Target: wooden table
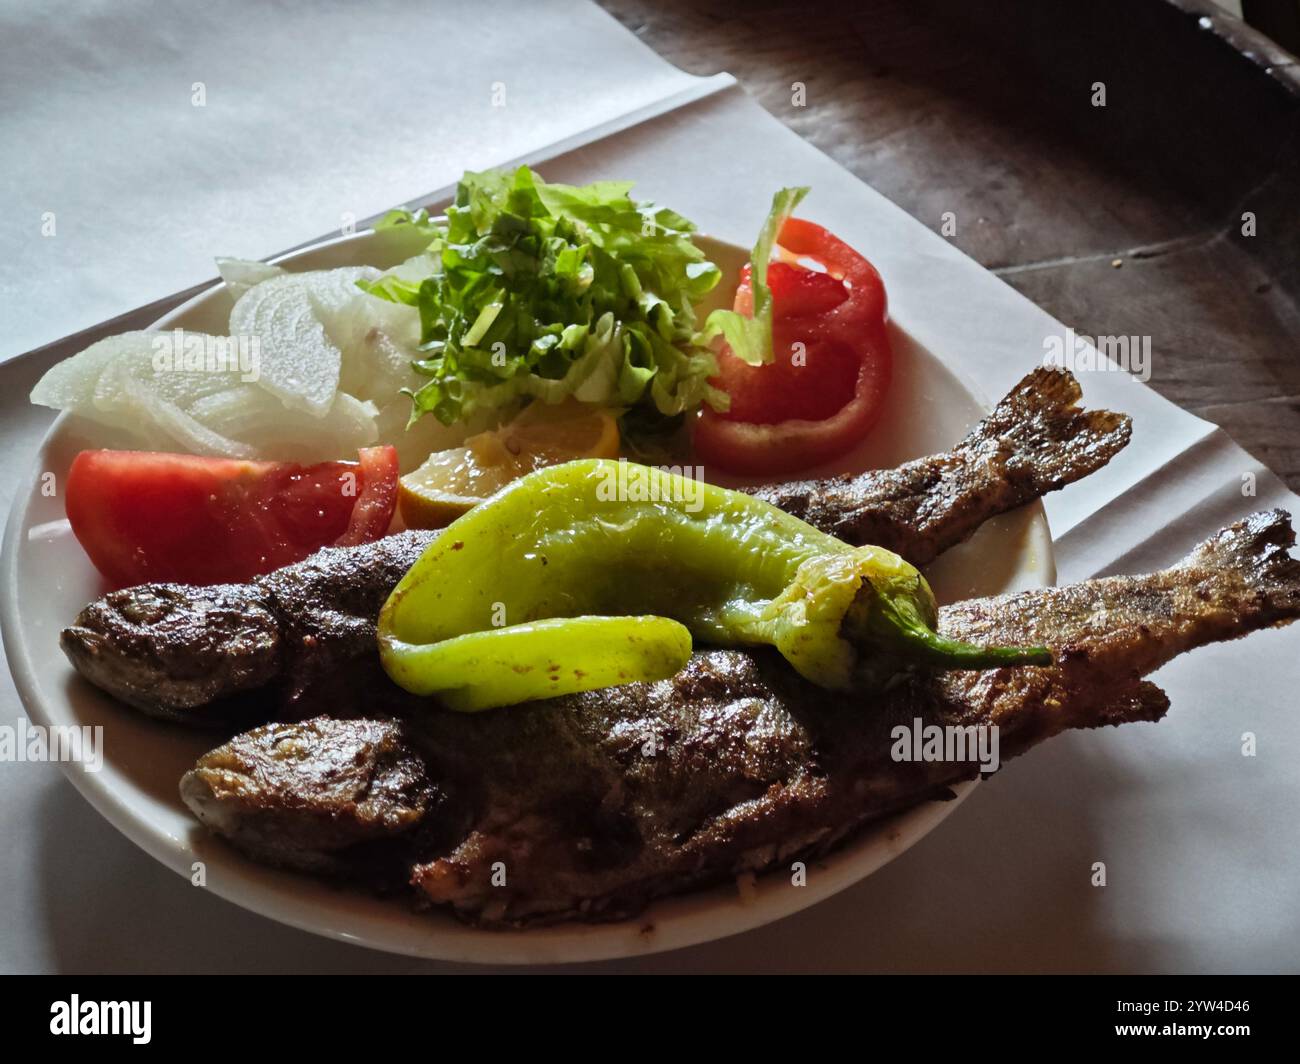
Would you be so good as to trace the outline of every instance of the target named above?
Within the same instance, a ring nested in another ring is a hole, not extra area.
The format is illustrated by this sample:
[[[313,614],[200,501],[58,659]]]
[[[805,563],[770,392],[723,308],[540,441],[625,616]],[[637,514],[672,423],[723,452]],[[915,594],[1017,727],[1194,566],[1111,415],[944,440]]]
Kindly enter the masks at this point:
[[[944,0],[599,0],[658,53],[693,74],[728,70],[775,116],[937,232],[951,211],[955,244],[1082,335],[1151,336],[1153,388],[1183,407],[1224,427],[1240,443],[1300,491],[1300,208],[1300,70],[1294,58],[1204,0],[988,0],[979,4]],[[1106,84],[1105,106],[1093,105],[1097,82]]]

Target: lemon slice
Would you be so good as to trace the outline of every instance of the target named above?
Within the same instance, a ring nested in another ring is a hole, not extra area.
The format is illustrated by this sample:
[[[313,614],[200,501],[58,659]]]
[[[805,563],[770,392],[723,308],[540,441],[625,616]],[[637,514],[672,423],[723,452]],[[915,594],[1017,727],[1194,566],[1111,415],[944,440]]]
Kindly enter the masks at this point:
[[[462,447],[432,453],[423,465],[399,480],[399,511],[408,528],[441,528],[515,479],[540,468],[582,458],[618,458],[619,434],[616,418],[608,411],[591,407],[571,399],[551,406],[536,400],[505,427],[471,436]]]

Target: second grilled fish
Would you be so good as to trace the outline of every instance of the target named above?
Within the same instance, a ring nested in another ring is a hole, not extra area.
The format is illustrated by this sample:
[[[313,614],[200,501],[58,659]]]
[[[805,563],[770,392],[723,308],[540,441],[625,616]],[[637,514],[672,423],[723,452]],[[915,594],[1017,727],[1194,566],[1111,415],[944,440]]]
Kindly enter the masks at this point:
[[[1067,729],[1160,719],[1168,705],[1163,693],[1141,678],[1187,650],[1300,617],[1300,564],[1287,551],[1294,538],[1286,513],[1257,514],[1218,533],[1170,569],[1145,576],[1110,578],[960,603],[941,610],[940,629],[952,637],[1003,642],[1041,642],[1054,650],[1053,666],[920,675],[882,695],[832,693],[806,683],[772,652],[703,651],[676,677],[477,714],[441,712],[422,702],[392,704],[388,720],[324,719],[259,727],[205,756],[181,782],[182,797],[200,820],[259,861],[314,871],[408,879],[419,897],[482,924],[624,917],[660,896],[827,851],[865,822],[947,794],[951,786],[981,771],[974,758],[899,759],[897,729],[938,728],[997,737],[1000,763]]]

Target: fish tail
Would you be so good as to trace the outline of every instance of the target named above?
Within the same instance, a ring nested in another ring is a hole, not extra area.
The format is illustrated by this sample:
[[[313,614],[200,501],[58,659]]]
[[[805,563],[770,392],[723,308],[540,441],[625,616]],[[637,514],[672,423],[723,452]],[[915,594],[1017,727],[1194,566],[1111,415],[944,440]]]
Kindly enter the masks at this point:
[[[983,452],[992,450],[1004,454],[1008,473],[1028,480],[1028,490],[1038,494],[1058,489],[1103,467],[1131,439],[1131,419],[1126,415],[1102,409],[1083,409],[1080,405],[1082,390],[1074,375],[1062,368],[1042,366],[1027,374],[972,431],[959,446],[961,450]]]
[[[1300,617],[1300,561],[1290,553],[1296,538],[1289,513],[1281,508],[1256,513],[1221,530],[1197,546],[1174,569],[1208,576],[1202,584],[1224,599],[1223,605],[1233,605],[1254,616],[1257,625],[1283,624]]]
[[[967,539],[988,520],[1074,482],[1105,466],[1131,440],[1131,418],[1108,410],[1084,410],[1080,405],[1082,390],[1072,374],[1061,368],[1041,367],[1026,375],[952,451],[912,461],[894,470],[868,472],[855,478],[762,488],[757,494],[830,534],[855,545],[872,544],[896,551],[918,567]]]
[[[994,599],[968,600],[941,609],[939,631],[950,638],[986,645],[1042,645],[1049,648],[1061,680],[1075,690],[1136,681],[1188,650],[1210,643],[1239,638],[1259,629],[1287,624],[1300,617],[1300,562],[1288,552],[1296,537],[1285,510],[1258,513],[1230,525],[1200,544],[1174,566],[1145,576],[1115,576],[1067,586],[1027,591]]]

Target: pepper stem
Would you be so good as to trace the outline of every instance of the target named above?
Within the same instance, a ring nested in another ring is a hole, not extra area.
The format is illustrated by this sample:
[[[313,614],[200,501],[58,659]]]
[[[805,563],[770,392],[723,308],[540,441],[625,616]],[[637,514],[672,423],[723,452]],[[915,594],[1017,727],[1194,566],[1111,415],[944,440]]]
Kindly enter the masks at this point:
[[[914,653],[923,658],[927,664],[950,669],[982,669],[1024,665],[1049,666],[1054,662],[1051,652],[1045,647],[982,646],[951,639],[927,629],[908,629],[903,637]]]
[[[1045,646],[983,646],[953,639],[940,634],[921,613],[914,598],[883,593],[873,585],[869,578],[864,580],[854,606],[845,617],[845,636],[865,653],[885,648],[905,658],[909,663],[936,669],[975,670],[1014,666],[1047,666],[1053,663],[1052,653]]]

